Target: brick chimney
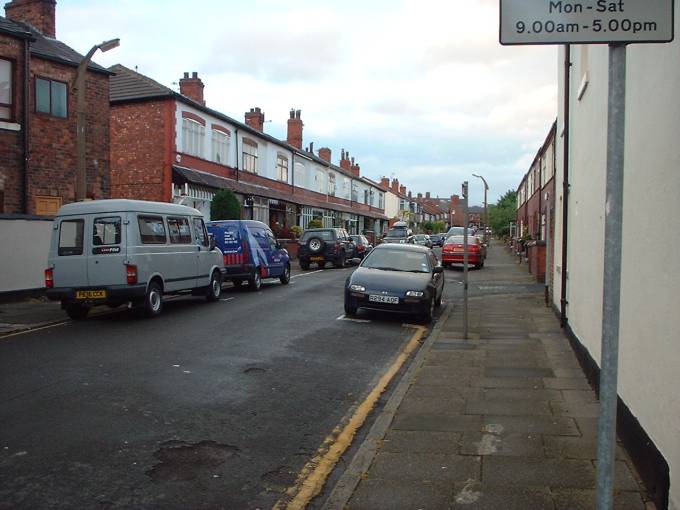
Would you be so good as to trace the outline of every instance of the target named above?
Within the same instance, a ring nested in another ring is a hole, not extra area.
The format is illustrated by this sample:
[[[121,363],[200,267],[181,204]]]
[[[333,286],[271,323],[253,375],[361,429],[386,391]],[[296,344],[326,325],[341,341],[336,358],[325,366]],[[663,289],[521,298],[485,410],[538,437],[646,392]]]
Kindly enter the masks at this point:
[[[291,109],[289,118],[287,124],[287,143],[292,146],[302,151],[303,137],[303,123],[301,119],[301,110],[297,110]]]
[[[341,168],[347,171],[351,171],[351,163],[349,159],[349,152],[342,149],[340,164]]]
[[[382,186],[388,189],[390,188],[390,183],[389,178],[385,177],[382,177],[380,182],[381,186]]]
[[[263,133],[263,127],[265,119],[265,115],[258,106],[250,109],[250,111],[245,113],[245,123],[249,126]]]
[[[325,161],[329,163],[331,162],[331,157],[332,153],[330,148],[324,147],[319,149],[319,157]]]
[[[418,193],[417,195],[417,199],[420,200],[422,200],[423,196],[422,193]]]
[[[392,181],[391,191],[395,194],[398,194],[400,185],[398,179],[394,178]]]
[[[56,0],[13,0],[5,5],[5,15],[10,20],[28,23],[44,35],[51,38],[56,38],[56,23],[55,18]]]
[[[360,177],[360,167],[359,165],[355,163],[355,159],[352,156],[351,161],[350,170],[354,176],[359,177]]]
[[[180,89],[180,93],[185,96],[205,106],[204,94],[203,96],[204,85],[197,72],[193,72],[190,78],[188,72],[184,72],[184,77],[179,81]]]
[[[428,200],[432,199],[431,198],[430,192],[426,192],[425,197]]]
[[[399,193],[402,195],[406,195],[407,191],[406,187],[404,185],[400,185],[399,188]]]

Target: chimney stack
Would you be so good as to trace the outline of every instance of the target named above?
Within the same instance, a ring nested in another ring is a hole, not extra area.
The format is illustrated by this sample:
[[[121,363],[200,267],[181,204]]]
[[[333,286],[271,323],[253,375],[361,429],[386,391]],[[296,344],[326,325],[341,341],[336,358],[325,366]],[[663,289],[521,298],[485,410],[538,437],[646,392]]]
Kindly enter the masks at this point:
[[[417,195],[417,199],[420,200],[422,200],[423,196],[422,193],[418,193]]]
[[[428,200],[430,200],[431,197],[430,192],[426,192],[425,198]]]
[[[245,113],[245,123],[249,126],[263,133],[263,127],[265,120],[265,116],[259,107],[255,107],[250,109],[250,111]]]
[[[181,78],[179,83],[180,87],[180,93],[200,104],[205,106],[204,93],[204,85],[197,72],[193,72],[191,77],[189,77],[189,73],[185,71],[183,78]]]
[[[326,147],[324,147],[319,149],[319,158],[329,163],[331,162],[331,158],[332,152],[331,154],[331,149]]]
[[[382,186],[388,189],[390,188],[390,183],[389,178],[385,177],[382,177],[380,183]]]
[[[340,167],[345,170],[347,171],[351,171],[351,164],[349,158],[349,152],[343,149],[342,152],[340,163]]]
[[[399,194],[399,190],[400,186],[398,179],[394,178],[392,181],[391,191],[395,194]]]
[[[404,185],[400,185],[399,188],[399,193],[402,195],[406,195],[407,190],[405,186]]]
[[[51,38],[56,38],[56,19],[55,21],[56,0],[13,0],[5,5],[5,14],[8,19],[26,23],[32,26],[44,35]]]
[[[303,123],[301,119],[301,110],[297,110],[291,109],[290,113],[290,117],[287,122],[287,143],[292,146],[302,151],[303,135]]]

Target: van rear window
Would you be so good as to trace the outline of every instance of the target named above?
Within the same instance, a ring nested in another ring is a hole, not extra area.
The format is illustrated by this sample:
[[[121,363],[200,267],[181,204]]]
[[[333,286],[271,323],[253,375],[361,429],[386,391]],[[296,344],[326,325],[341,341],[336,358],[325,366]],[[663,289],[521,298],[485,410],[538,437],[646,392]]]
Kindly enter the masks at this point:
[[[144,244],[166,244],[166,235],[164,223],[162,217],[152,216],[138,216],[138,222],[140,233],[141,242]]]
[[[93,226],[93,246],[118,245],[121,241],[121,217],[106,217],[104,218],[95,218]]]
[[[84,225],[84,220],[80,219],[75,220],[65,220],[61,222],[60,227],[58,251],[58,256],[64,256],[83,255]]]

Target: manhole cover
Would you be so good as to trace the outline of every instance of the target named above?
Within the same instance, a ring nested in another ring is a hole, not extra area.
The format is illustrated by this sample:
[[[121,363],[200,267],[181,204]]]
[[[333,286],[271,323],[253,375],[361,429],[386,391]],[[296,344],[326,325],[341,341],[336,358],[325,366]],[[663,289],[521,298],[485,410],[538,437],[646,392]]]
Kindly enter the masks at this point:
[[[203,441],[196,443],[189,443],[181,441],[169,441],[162,444],[160,449],[153,455],[161,462],[145,473],[155,481],[186,481],[193,480],[203,475],[212,476],[215,469],[223,464],[230,458],[238,455],[239,448],[231,445],[220,444],[213,441]]]

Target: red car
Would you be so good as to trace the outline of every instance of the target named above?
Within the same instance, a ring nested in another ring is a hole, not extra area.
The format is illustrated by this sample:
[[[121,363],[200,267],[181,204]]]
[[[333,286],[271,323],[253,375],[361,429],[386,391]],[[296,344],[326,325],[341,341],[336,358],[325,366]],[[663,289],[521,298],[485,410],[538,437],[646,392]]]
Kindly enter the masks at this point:
[[[464,264],[464,236],[453,235],[449,237],[445,242],[442,251],[442,265],[446,267],[455,264]],[[482,244],[480,240],[474,236],[468,236],[468,264],[480,268],[484,266],[484,258],[482,248]]]

